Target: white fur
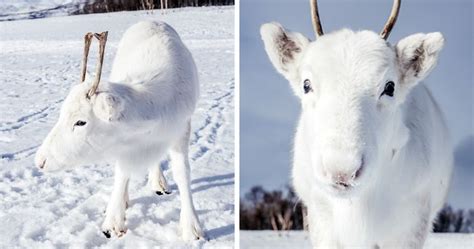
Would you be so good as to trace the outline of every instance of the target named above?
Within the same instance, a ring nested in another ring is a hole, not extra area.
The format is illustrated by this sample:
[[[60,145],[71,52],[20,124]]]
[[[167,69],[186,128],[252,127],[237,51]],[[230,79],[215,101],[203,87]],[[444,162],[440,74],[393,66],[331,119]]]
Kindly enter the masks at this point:
[[[58,122],[46,138],[36,154],[35,163],[46,171],[101,161],[115,163],[115,183],[102,228],[104,232],[115,232],[119,237],[125,233],[125,210],[128,204],[127,186],[131,173],[149,170],[149,181],[153,190],[165,193],[168,187],[159,165],[160,160],[168,153],[174,177],[180,193],[181,201],[181,216],[180,220],[183,239],[188,240],[203,238],[204,234],[194,208],[190,187],[190,171],[188,159],[188,148],[191,117],[194,111],[199,94],[199,86],[197,70],[192,56],[172,27],[163,22],[140,22],[127,29],[120,42],[109,81],[100,83],[97,94],[88,99],[85,95],[92,83],[90,76],[84,83],[73,86],[62,107]],[[74,125],[79,119],[88,123],[83,126]]]
[[[308,208],[309,228],[314,248],[422,248],[435,216],[444,203],[451,177],[453,164],[452,148],[449,142],[448,132],[440,110],[424,84],[420,83],[434,67],[444,42],[441,33],[419,34],[409,36],[393,47],[372,31],[353,31],[345,29],[326,34],[313,43],[300,34],[287,32],[278,23],[269,23],[262,26],[261,33],[267,52],[276,69],[288,79],[296,94],[301,100],[302,110],[295,137],[293,171],[293,184],[299,196]],[[394,96],[381,95],[388,80],[395,83]],[[305,94],[303,90],[303,82],[307,79],[311,81],[312,91]],[[337,183],[344,182],[345,186]]]

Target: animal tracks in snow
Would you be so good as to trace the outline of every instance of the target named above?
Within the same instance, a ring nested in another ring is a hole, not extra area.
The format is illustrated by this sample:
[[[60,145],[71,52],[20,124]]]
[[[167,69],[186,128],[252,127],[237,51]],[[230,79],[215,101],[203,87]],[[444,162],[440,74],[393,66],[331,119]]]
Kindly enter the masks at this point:
[[[61,103],[64,100],[60,100],[56,101],[50,106],[45,107],[36,112],[19,117],[15,122],[6,122],[0,123],[0,132],[4,132],[19,129],[33,122],[41,120],[47,117],[49,113],[57,109],[57,105]]]
[[[1,153],[0,155],[0,159],[15,160],[20,160],[28,157],[34,154],[39,146],[40,145],[36,145],[16,152],[8,153]]]
[[[191,146],[198,144],[204,144],[199,146],[198,150],[190,158],[195,161],[202,157],[211,150],[210,147],[214,147],[219,130],[225,120],[223,113],[226,108],[233,102],[234,93],[234,78],[223,85],[226,86],[222,89],[227,89],[227,91],[218,95],[215,90],[211,89],[211,91],[205,94],[209,96],[215,95],[219,96],[206,103],[209,107],[202,113],[205,113],[205,119],[203,124],[199,127],[194,129],[194,136],[191,141]],[[231,112],[233,110],[227,110]]]

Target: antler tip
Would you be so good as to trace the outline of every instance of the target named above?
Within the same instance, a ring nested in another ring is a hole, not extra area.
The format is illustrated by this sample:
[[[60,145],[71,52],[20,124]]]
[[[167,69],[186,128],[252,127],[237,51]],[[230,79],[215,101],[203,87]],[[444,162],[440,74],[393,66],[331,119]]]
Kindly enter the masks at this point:
[[[401,0],[394,0],[391,12],[389,17],[380,34],[380,35],[383,39],[387,40],[396,22],[398,17],[401,4]]]
[[[316,38],[321,36],[324,34],[322,26],[320,20],[317,2],[317,0],[310,0],[311,11],[311,15],[314,32],[315,32]]]

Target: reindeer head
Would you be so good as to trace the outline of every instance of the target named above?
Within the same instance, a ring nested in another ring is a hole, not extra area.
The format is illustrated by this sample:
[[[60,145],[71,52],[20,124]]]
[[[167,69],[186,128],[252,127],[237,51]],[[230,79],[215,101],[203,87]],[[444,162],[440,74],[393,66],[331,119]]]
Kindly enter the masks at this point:
[[[42,144],[36,154],[35,163],[39,168],[46,170],[55,170],[80,164],[92,162],[98,160],[104,152],[110,143],[111,133],[111,126],[114,126],[115,119],[123,108],[119,97],[107,92],[96,92],[100,81],[105,47],[107,36],[107,32],[99,34],[88,33],[85,37],[84,57],[83,58],[81,83],[73,86],[69,94],[65,99],[61,109],[59,119]],[[87,59],[92,37],[94,36],[100,41],[99,60],[95,79],[86,78]]]
[[[287,31],[277,23],[266,23],[261,28],[261,34],[267,54],[279,73],[286,77],[295,93],[301,99],[302,111],[298,133],[304,138],[304,148],[299,148],[307,159],[307,166],[312,168],[315,181],[334,193],[348,193],[358,185],[368,185],[382,167],[390,162],[398,150],[406,144],[411,134],[403,121],[403,108],[406,108],[405,100],[417,83],[426,77],[435,65],[444,41],[441,33],[415,34],[403,39],[393,47],[386,41],[397,18],[400,5],[400,0],[394,1],[392,12],[381,34],[370,31],[353,31],[344,29],[323,35],[322,27],[320,23],[316,0],[311,0],[312,18],[317,40],[312,42],[301,34]]]

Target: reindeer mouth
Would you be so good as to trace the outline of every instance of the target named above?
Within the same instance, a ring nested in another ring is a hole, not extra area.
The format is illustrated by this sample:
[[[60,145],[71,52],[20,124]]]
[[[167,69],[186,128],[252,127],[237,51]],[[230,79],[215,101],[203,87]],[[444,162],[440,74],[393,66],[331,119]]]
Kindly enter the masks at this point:
[[[338,182],[331,184],[332,189],[338,192],[345,192],[350,190],[354,188],[355,184],[351,183],[343,182]]]
[[[353,181],[349,181],[351,182],[337,182],[330,184],[328,189],[330,193],[331,193],[336,196],[340,197],[344,197],[351,196],[353,193],[358,191],[358,183]]]
[[[356,192],[356,189],[353,185],[344,183],[346,184],[335,185],[337,184],[332,184],[328,189],[329,195],[337,198],[341,198],[343,199],[352,197],[354,192]]]
[[[342,182],[338,182],[334,184],[335,186],[335,187],[339,188],[346,189],[352,186],[348,183]]]

